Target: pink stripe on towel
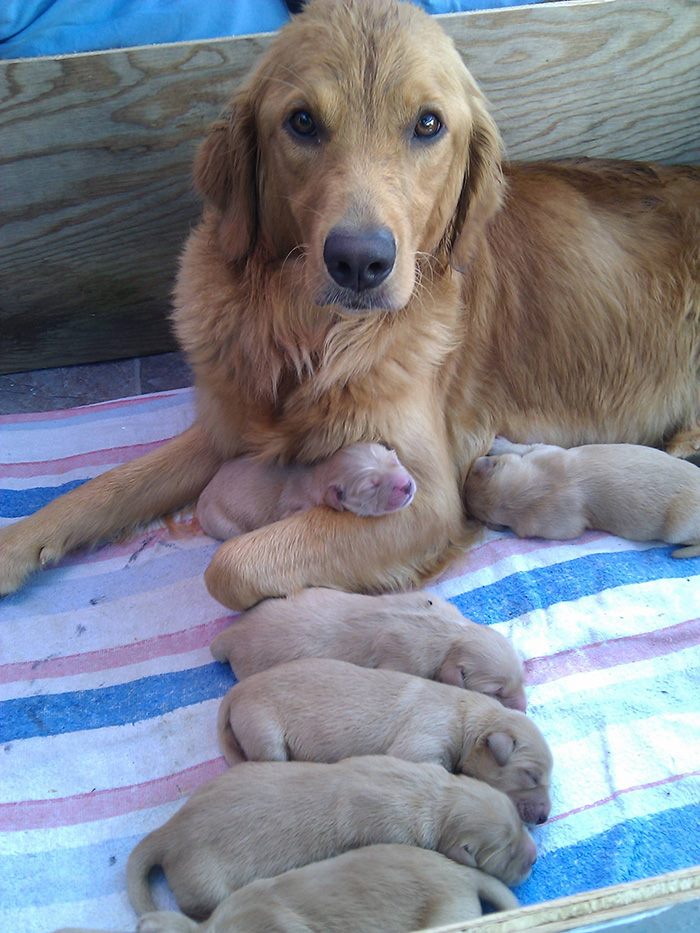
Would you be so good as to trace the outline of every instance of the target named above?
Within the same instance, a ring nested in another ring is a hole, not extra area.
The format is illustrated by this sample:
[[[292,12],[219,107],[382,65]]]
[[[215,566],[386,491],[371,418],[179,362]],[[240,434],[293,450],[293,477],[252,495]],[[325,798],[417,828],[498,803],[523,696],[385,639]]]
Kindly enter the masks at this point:
[[[83,467],[92,466],[117,465],[131,460],[150,452],[165,443],[172,438],[164,439],[136,445],[107,448],[53,460],[19,462],[0,465],[0,477],[23,478],[54,476]]]
[[[632,636],[626,636],[562,651],[550,656],[533,658],[525,662],[526,682],[530,686],[556,680],[562,677],[586,671],[603,669],[665,655],[700,644],[700,618],[695,618],[674,625]]]
[[[700,775],[700,770],[672,775],[653,781],[616,790],[608,796],[573,809],[564,813],[558,814],[549,818],[548,823],[552,823],[606,804],[620,797],[621,795],[665,785],[670,783],[674,783],[687,778]]]
[[[133,643],[83,653],[32,661],[16,662],[0,666],[0,683],[9,683],[23,680],[44,679],[71,676],[83,673],[113,669],[144,662],[157,657],[176,655],[208,646],[217,634],[233,622],[233,615],[228,615],[188,629],[158,636]]]
[[[126,787],[110,788],[63,798],[25,801],[0,804],[0,831],[11,831],[37,829],[71,825],[119,816],[123,814],[164,804],[189,794],[202,784],[222,774],[227,768],[225,760],[221,757],[206,761],[177,773]]]

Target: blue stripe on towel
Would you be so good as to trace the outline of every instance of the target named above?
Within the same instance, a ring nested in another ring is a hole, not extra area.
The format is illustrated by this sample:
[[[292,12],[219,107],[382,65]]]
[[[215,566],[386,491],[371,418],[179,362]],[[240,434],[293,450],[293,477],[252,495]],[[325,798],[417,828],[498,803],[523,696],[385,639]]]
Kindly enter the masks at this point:
[[[21,739],[122,725],[156,717],[177,709],[222,696],[236,682],[228,664],[213,662],[201,667],[153,676],[99,689],[53,694],[6,700],[0,704],[0,743]]]
[[[688,867],[700,862],[700,835],[689,831],[696,818],[696,808],[691,805],[626,821],[599,835],[541,856],[530,879],[515,891],[523,903],[530,904],[610,884],[642,878]],[[0,856],[0,901],[7,909],[34,907],[53,903],[95,899],[121,893],[124,885],[124,867],[130,851],[141,839],[135,836],[109,840],[82,847],[61,848],[54,851]]]
[[[88,480],[85,479],[77,479],[58,486],[46,486],[32,487],[19,490],[0,489],[0,517],[7,518],[20,518],[31,514],[61,495],[66,493],[78,487]]]
[[[700,863],[700,835],[697,831],[697,804],[690,805],[624,821],[603,833],[540,856],[529,880],[515,890],[523,904],[532,904],[605,886],[637,880],[693,866]],[[673,796],[677,789],[669,786],[668,793]]]
[[[512,574],[496,582],[453,597],[449,600],[466,616],[478,622],[488,624],[511,620],[537,609],[547,609],[556,603],[569,602],[616,587],[662,579],[700,577],[700,558],[676,559],[670,557],[672,546],[665,546],[651,549],[591,554],[559,563]]]

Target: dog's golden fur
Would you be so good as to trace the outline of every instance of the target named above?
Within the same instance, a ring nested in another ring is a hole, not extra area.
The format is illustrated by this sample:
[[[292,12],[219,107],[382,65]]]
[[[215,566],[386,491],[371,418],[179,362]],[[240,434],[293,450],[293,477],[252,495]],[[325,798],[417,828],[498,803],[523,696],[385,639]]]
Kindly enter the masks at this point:
[[[470,464],[499,432],[517,440],[567,445],[614,441],[659,445],[682,457],[698,450],[700,318],[698,295],[699,172],[691,169],[596,161],[504,165],[500,139],[483,97],[435,19],[392,0],[316,0],[284,29],[211,131],[196,159],[195,178],[206,203],[203,219],[186,246],[175,293],[175,328],[195,371],[200,410],[196,426],[155,453],[85,485],[3,534],[0,591],[10,592],[37,566],[196,497],[223,459],[249,452],[267,460],[314,462],[357,440],[390,443],[417,482],[419,492],[409,510],[372,520],[318,508],[224,543],[206,574],[211,593],[235,609],[312,584],[373,591],[407,586],[435,570],[468,534],[460,493]],[[397,244],[396,264],[386,281],[352,306],[334,286],[322,261],[326,235],[337,226],[389,228]],[[284,124],[299,108],[308,111],[321,128],[317,141],[300,143]],[[412,139],[413,126],[425,112],[436,113],[446,129],[431,141]]]

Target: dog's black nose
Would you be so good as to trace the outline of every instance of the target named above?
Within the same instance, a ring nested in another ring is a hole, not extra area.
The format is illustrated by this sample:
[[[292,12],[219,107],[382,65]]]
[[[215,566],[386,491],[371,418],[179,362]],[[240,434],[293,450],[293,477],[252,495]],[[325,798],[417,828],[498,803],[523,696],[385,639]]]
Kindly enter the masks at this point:
[[[359,292],[376,287],[384,281],[392,271],[396,257],[396,245],[392,233],[386,227],[360,232],[351,232],[346,229],[335,228],[328,234],[324,246],[324,260],[329,273],[338,285]]]

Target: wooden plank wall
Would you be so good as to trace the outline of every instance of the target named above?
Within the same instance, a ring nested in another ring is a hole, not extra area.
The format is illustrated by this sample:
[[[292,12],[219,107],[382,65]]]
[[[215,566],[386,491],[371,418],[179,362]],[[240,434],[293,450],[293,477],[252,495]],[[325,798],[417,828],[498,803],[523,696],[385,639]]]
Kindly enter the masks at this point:
[[[254,36],[52,58],[0,61],[0,373],[157,352],[172,347],[166,316],[179,249],[199,210],[190,185],[189,167],[196,143],[270,37]],[[700,158],[700,4],[692,0],[585,0],[443,17],[443,22],[490,100],[511,158],[583,154],[694,162]]]
[[[629,918],[687,902],[700,903],[700,868],[694,867],[655,877],[613,886],[503,912],[493,913],[465,923],[430,928],[430,933],[561,933],[574,929],[597,930],[598,924],[618,922],[623,918]],[[676,927],[670,916],[666,916],[669,930],[691,930],[690,926],[680,923]],[[643,920],[639,920],[637,930],[643,930]]]

